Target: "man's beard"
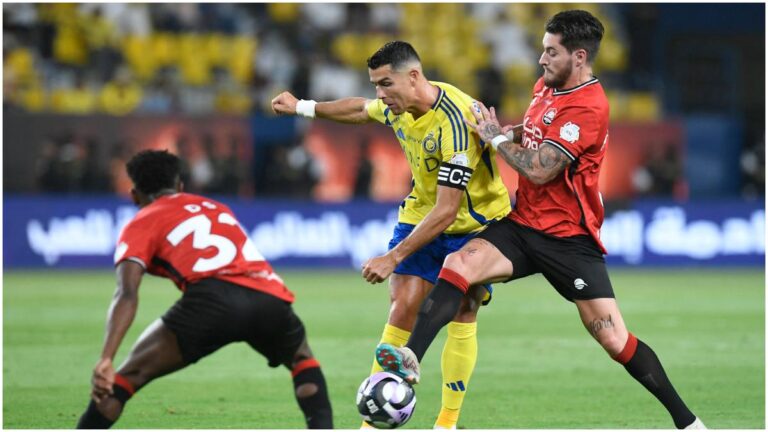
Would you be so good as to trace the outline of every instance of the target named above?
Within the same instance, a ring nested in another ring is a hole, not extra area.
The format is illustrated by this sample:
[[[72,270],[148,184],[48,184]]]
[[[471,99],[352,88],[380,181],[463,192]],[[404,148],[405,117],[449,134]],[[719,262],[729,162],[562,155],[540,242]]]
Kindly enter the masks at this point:
[[[548,79],[545,75],[544,83],[547,87],[552,88],[559,89],[563,87],[572,73],[572,65],[569,61],[564,69],[562,69],[559,73],[555,74]]]

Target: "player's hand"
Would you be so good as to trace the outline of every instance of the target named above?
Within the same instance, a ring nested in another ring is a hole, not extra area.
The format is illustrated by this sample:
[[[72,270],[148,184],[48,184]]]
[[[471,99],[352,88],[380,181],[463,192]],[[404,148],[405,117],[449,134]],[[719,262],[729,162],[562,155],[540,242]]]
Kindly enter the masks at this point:
[[[513,142],[520,143],[522,140],[523,124],[519,124],[517,125],[506,125],[502,127],[502,133],[512,140]]]
[[[518,125],[508,125],[502,126],[501,130],[503,134],[507,135],[510,131],[514,131],[515,129],[516,128],[520,130],[522,129],[522,124]]]
[[[368,282],[372,284],[383,282],[386,278],[390,276],[393,271],[397,267],[397,263],[394,257],[388,254],[387,254],[367,260],[367,262],[363,264],[362,273],[363,278]]]
[[[276,114],[281,115],[296,115],[296,106],[298,99],[288,91],[282,93],[273,99],[271,103],[272,109]]]
[[[489,144],[495,136],[502,135],[502,129],[496,116],[495,108],[491,106],[490,110],[481,102],[477,101],[475,106],[471,111],[477,123],[476,124],[464,118],[464,123],[480,136],[481,140]]]
[[[113,387],[115,376],[115,371],[110,358],[102,358],[96,365],[93,370],[92,383],[92,390],[91,397],[97,404],[103,399],[113,394]]]

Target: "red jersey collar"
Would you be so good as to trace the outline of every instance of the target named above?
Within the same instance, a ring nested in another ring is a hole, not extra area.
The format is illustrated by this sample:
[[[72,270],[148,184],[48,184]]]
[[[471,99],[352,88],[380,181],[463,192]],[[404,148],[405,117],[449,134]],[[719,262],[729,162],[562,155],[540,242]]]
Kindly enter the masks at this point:
[[[583,88],[598,82],[598,77],[593,77],[592,79],[575,87],[568,89],[563,90],[553,89],[553,96],[568,94],[575,92]]]

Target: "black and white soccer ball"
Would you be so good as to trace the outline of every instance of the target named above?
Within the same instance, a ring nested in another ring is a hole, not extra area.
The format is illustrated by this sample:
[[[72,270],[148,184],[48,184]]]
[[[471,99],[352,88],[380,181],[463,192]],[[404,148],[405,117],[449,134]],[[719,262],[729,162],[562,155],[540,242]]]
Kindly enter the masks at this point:
[[[381,429],[392,429],[404,425],[411,417],[415,409],[416,397],[413,387],[406,381],[400,377],[390,372],[379,372],[363,380],[358,390],[356,400],[358,410],[365,422],[373,427]]]

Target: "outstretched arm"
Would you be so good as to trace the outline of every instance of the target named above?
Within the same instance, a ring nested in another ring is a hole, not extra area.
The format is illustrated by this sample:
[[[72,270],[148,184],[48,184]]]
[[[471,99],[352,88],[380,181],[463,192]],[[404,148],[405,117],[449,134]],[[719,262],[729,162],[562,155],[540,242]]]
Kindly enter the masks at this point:
[[[111,395],[114,382],[115,371],[112,363],[115,355],[120,345],[135,317],[138,306],[138,290],[144,271],[143,267],[134,262],[126,260],[121,262],[116,268],[117,280],[117,286],[108,313],[105,339],[100,359],[94,368],[92,379],[92,397],[97,403],[103,398]]]
[[[532,182],[539,185],[547,183],[560,174],[571,161],[565,153],[548,143],[542,143],[538,150],[525,148],[520,144],[522,129],[522,125],[518,125],[504,134],[496,116],[495,109],[491,107],[490,112],[482,103],[478,103],[480,107],[480,112],[473,110],[473,115],[477,121],[477,125],[465,120],[466,124],[472,128],[486,143],[493,143],[499,153],[509,165]]]
[[[272,100],[271,104],[273,110],[276,114],[289,115],[302,115],[308,117],[315,117],[327,119],[343,123],[359,124],[374,121],[369,117],[366,107],[368,100],[361,97],[355,97],[345,98],[327,102],[318,102],[306,100],[299,100],[289,92],[283,92]]]

